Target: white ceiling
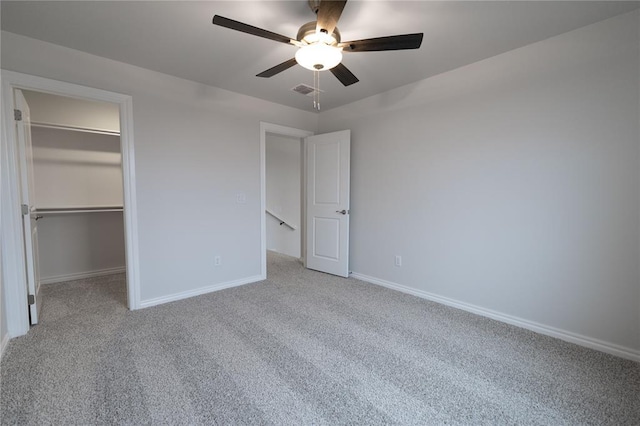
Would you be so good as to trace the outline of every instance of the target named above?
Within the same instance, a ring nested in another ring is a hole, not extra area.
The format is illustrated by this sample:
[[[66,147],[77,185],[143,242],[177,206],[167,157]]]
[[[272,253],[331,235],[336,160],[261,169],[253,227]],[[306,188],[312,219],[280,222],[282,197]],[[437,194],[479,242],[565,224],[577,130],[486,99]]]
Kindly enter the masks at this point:
[[[296,47],[211,25],[212,16],[217,14],[294,38],[299,27],[315,17],[305,1],[157,1],[153,2],[125,1],[43,2],[2,0],[1,5],[2,29],[101,56],[301,109],[312,110],[312,99],[289,90],[300,83],[313,84],[312,72],[296,66],[270,79],[254,77],[260,72],[293,57]],[[640,2],[588,1],[542,1],[538,2],[510,1],[485,2],[481,1],[351,1],[347,3],[338,25],[344,41],[406,33],[424,32],[424,40],[420,50],[346,53],[343,62],[361,81],[345,88],[328,72],[321,73],[322,107],[326,110],[435,75],[638,8]]]

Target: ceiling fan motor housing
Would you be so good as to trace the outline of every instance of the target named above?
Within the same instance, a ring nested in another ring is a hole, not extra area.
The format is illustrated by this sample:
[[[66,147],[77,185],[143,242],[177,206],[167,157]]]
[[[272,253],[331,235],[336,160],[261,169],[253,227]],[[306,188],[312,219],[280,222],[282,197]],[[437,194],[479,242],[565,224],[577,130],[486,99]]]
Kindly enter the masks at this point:
[[[334,30],[330,36],[325,36],[322,41],[318,37],[316,30],[317,25],[316,21],[311,21],[301,26],[297,34],[296,39],[301,42],[305,42],[309,44],[320,41],[332,46],[336,46],[341,40],[341,36],[337,26]]]

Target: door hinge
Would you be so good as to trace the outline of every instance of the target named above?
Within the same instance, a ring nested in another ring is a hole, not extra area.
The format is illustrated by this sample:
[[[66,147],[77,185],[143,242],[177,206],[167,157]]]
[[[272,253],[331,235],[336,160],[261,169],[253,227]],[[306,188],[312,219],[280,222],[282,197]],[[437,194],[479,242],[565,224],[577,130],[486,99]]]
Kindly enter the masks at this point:
[[[21,207],[22,214],[25,215],[29,214],[30,212],[29,206],[25,204],[22,204]]]
[[[22,111],[17,109],[14,109],[14,117],[15,121],[22,121]]]
[[[28,296],[28,305],[34,305],[35,303],[35,296],[30,294]]]

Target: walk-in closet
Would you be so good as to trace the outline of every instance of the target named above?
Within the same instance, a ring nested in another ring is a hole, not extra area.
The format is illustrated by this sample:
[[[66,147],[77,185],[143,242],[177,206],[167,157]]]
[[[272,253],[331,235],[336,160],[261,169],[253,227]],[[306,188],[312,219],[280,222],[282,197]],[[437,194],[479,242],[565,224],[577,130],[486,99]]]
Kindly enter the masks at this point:
[[[39,277],[43,314],[50,315],[72,314],[79,306],[67,306],[68,293],[85,292],[93,302],[84,307],[93,306],[102,299],[117,299],[126,307],[125,247],[123,213],[123,181],[120,142],[119,107],[115,104],[89,101],[30,91],[23,91],[30,113],[31,128],[32,172],[31,204],[35,207],[37,232],[36,267]]]

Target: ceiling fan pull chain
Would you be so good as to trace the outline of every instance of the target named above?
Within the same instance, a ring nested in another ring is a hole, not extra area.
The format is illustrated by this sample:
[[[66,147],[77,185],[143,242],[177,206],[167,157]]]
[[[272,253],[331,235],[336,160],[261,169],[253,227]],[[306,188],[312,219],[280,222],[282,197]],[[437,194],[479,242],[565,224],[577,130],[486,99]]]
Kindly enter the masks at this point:
[[[314,90],[313,95],[313,104],[314,110],[319,110],[319,73],[316,69],[314,72],[313,70],[313,78],[314,76],[313,87]]]
[[[318,71],[316,71],[317,75],[317,110],[320,111],[320,72]]]
[[[316,73],[317,72],[313,71],[313,105],[314,111],[317,107],[316,106],[316,93],[317,95],[316,88]]]

